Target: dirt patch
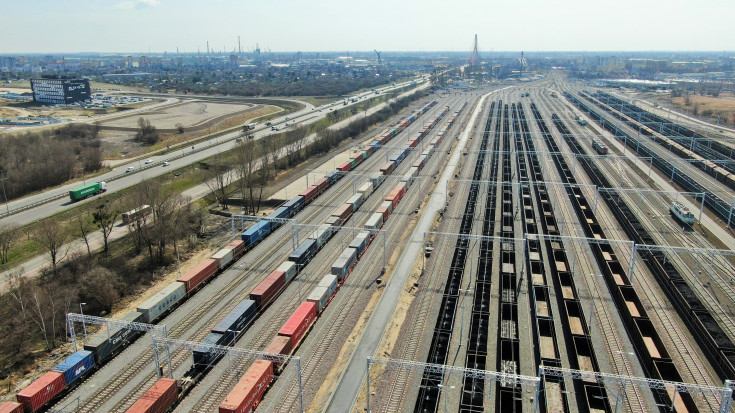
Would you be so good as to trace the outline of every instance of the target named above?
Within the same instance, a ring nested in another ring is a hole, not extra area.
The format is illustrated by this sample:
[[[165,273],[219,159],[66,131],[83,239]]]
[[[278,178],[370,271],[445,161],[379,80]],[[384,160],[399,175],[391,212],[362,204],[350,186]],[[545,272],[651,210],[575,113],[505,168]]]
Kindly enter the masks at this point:
[[[101,122],[102,127],[128,128],[137,129],[138,118],[143,117],[151,122],[151,124],[160,130],[174,130],[177,124],[180,123],[186,128],[194,127],[215,118],[224,117],[242,113],[253,109],[255,105],[249,104],[230,104],[216,103],[201,101],[192,101],[164,107],[141,114],[137,114],[132,116],[119,118],[113,120]]]
[[[716,97],[692,95],[688,97],[689,101],[687,106],[686,97],[680,97],[672,98],[671,102],[680,109],[685,110],[696,115],[707,117],[715,117],[719,116],[722,120],[730,124],[735,124],[735,98],[731,97]]]

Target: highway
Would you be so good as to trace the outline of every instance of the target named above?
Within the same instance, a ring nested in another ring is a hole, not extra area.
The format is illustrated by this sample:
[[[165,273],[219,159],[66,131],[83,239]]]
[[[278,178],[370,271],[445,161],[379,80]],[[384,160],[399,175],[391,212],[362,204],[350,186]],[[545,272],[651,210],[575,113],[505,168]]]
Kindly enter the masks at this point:
[[[183,146],[181,150],[163,155],[144,155],[126,164],[117,166],[108,172],[95,177],[94,181],[107,181],[108,193],[112,193],[136,184],[142,180],[165,174],[172,170],[194,163],[235,147],[237,143],[235,139],[239,136],[239,132],[233,132],[193,146]],[[85,202],[93,202],[98,196],[76,203],[71,203],[68,198],[68,191],[79,187],[88,181],[66,185],[9,202],[6,208],[4,204],[0,216],[5,224],[24,225],[68,209]],[[354,103],[348,101],[348,105],[342,105],[342,100],[317,107],[304,103],[306,107],[300,111],[279,117],[272,121],[274,126],[280,126],[286,123],[297,122],[303,124],[313,123],[327,116],[331,109],[335,110],[355,105],[365,98],[376,94],[369,91],[353,96],[359,99]],[[254,139],[260,139],[271,134],[271,127],[259,126],[253,131]],[[382,93],[411,85],[411,81],[377,89]],[[125,172],[129,165],[136,169],[131,172]],[[148,166],[143,161],[147,159],[153,160]],[[162,166],[164,161],[170,161],[170,166]],[[10,211],[10,216],[6,214],[6,209]],[[421,79],[417,84],[425,82]]]

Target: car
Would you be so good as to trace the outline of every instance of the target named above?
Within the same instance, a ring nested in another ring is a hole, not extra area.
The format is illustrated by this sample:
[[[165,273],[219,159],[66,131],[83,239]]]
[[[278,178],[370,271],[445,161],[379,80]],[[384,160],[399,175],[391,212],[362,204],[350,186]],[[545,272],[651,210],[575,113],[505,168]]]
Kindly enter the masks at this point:
[[[127,167],[125,171],[126,173],[134,171],[134,167],[130,166],[131,167]]]
[[[151,159],[147,159],[145,162],[145,164],[151,164],[153,161]]]
[[[165,167],[171,165],[169,164],[171,163],[166,161],[162,163],[162,166]]]
[[[265,126],[271,126],[272,123],[270,121],[266,121],[268,122],[265,122]]]

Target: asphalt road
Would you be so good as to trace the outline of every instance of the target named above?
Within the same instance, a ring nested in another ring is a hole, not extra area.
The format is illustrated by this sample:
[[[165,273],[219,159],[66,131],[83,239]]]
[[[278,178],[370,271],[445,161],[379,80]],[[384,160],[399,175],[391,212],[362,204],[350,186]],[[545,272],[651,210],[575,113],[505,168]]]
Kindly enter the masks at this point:
[[[108,193],[119,191],[146,179],[165,174],[171,170],[191,164],[210,157],[220,152],[232,149],[236,144],[235,138],[239,135],[238,131],[217,137],[205,143],[200,143],[191,147],[185,146],[182,150],[161,155],[149,155],[140,157],[131,163],[115,167],[110,171],[94,178],[94,180],[107,182]],[[97,197],[76,203],[71,203],[67,197],[68,191],[79,187],[91,181],[84,181],[66,185],[9,202],[0,209],[0,214],[26,208],[26,209],[2,218],[3,223],[22,225],[38,220],[73,207],[80,203],[89,202]],[[276,126],[297,121],[301,124],[313,123],[327,116],[331,109],[339,109],[359,103],[362,99],[355,103],[348,102],[346,106],[342,104],[342,100],[316,107],[307,103],[305,109],[275,119],[271,122]],[[254,139],[259,139],[271,134],[270,127],[259,127],[253,132]],[[412,82],[404,82],[393,86],[377,89],[382,93],[409,85]],[[365,92],[351,97],[361,98],[375,95],[374,92]],[[61,198],[31,207],[30,206],[56,196]],[[135,168],[133,172],[125,173],[127,167]],[[169,160],[170,166],[163,167],[162,163]],[[152,161],[148,166],[144,163],[148,158]],[[180,159],[171,160],[179,155]]]

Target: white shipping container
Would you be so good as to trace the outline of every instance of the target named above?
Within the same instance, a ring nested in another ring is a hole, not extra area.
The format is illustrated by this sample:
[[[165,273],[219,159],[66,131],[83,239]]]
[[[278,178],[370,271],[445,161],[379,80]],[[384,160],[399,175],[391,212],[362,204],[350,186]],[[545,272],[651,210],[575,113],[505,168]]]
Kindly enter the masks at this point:
[[[318,285],[320,287],[325,287],[329,289],[329,293],[330,295],[336,290],[338,282],[338,277],[332,274],[326,274],[321,280]]]
[[[383,207],[387,207],[389,212],[392,213],[393,209],[393,203],[390,201],[385,201],[379,206]]]
[[[376,173],[370,176],[370,181],[373,185],[373,188],[377,188],[384,180],[386,176],[381,173]]]
[[[317,286],[311,292],[306,301],[316,303],[318,307],[317,310],[319,312],[326,306],[327,302],[331,296],[327,287],[323,287]]]
[[[286,282],[288,282],[296,275],[298,267],[297,266],[294,262],[290,261],[284,261],[277,269],[277,271],[282,271],[286,274],[285,275]]]
[[[364,227],[366,230],[371,231],[376,231],[379,229],[383,222],[383,215],[380,213],[375,213],[370,216]]]
[[[312,239],[317,241],[318,248],[321,248],[330,238],[334,231],[333,226],[329,224],[322,224],[307,238]]]
[[[356,250],[348,247],[341,254],[338,258],[332,265],[331,269],[331,273],[337,276],[340,280],[346,276],[353,263],[355,262],[356,256]]]
[[[220,269],[229,264],[232,260],[234,255],[232,249],[228,248],[224,248],[213,255],[211,258],[217,261]]]
[[[373,190],[373,186],[372,182],[366,182],[358,188],[357,192],[362,194],[364,196],[362,197],[367,197],[371,194]]]
[[[143,314],[143,321],[147,323],[151,322],[182,299],[186,294],[185,285],[177,281],[170,284],[157,293],[138,307],[137,311]]]
[[[346,203],[348,204],[352,204],[353,206],[353,212],[358,210],[359,208],[362,204],[363,200],[363,196],[361,193],[357,192],[348,199]]]

